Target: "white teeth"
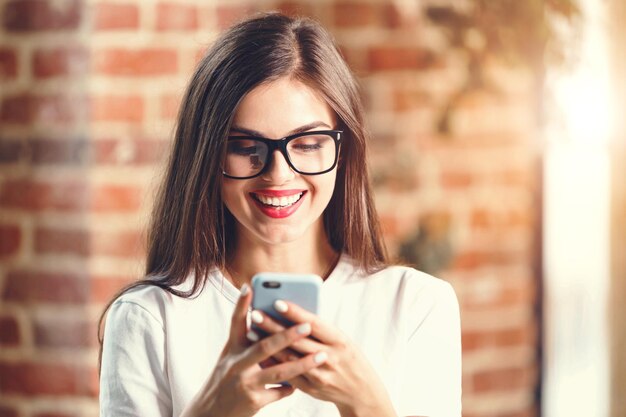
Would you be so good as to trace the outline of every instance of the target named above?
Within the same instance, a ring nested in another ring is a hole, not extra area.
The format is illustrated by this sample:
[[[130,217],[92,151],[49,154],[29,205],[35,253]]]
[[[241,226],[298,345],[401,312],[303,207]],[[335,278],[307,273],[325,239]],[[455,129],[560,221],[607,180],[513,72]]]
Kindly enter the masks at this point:
[[[275,197],[271,197],[260,194],[253,194],[257,200],[261,202],[266,205],[270,205],[276,207],[286,207],[291,205],[298,201],[301,197],[303,193],[299,193],[289,196]]]

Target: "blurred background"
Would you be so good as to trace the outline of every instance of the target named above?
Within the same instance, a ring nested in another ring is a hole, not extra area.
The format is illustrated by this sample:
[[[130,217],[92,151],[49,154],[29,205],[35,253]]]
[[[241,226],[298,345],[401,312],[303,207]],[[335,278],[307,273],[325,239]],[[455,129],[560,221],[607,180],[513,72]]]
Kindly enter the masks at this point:
[[[0,0],[0,417],[97,417],[98,393],[96,324],[103,307],[117,289],[142,275],[145,228],[169,144],[181,95],[198,59],[220,31],[253,12],[275,10],[315,17],[331,31],[362,85],[372,139],[370,166],[386,240],[393,255],[452,283],[461,303],[463,342],[463,405],[465,417],[626,416],[626,118],[626,2],[622,0],[357,0],[279,1]]]

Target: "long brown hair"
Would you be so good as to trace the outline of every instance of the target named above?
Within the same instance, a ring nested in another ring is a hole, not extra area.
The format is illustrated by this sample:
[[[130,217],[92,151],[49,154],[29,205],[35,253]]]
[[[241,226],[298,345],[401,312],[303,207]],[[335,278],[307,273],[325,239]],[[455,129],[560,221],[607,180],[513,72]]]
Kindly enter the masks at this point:
[[[337,251],[348,253],[364,270],[373,271],[386,265],[387,257],[372,199],[366,164],[366,145],[369,135],[363,127],[363,112],[358,86],[354,77],[339,53],[332,37],[316,22],[307,18],[293,18],[277,13],[266,13],[241,22],[228,30],[215,42],[198,65],[185,94],[179,112],[175,136],[163,183],[156,198],[148,234],[146,278],[131,284],[120,291],[106,307],[100,319],[99,338],[102,347],[102,321],[113,300],[130,289],[142,285],[155,285],[180,297],[192,297],[202,290],[209,271],[216,268],[224,269],[234,248],[235,220],[223,203],[221,196],[222,177],[221,163],[225,142],[236,108],[247,93],[257,86],[286,76],[295,78],[321,94],[338,116],[340,129],[345,130],[334,193],[324,213],[324,225],[332,247]],[[191,272],[194,280],[190,291],[180,291],[174,287],[184,282]]]

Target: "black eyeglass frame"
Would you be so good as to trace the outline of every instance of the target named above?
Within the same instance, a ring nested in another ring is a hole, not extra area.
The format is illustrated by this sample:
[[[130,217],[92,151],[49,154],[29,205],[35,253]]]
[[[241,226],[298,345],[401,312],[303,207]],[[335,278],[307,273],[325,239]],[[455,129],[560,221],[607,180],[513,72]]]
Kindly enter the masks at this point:
[[[257,177],[261,175],[267,171],[273,160],[274,151],[279,150],[284,157],[291,169],[296,172],[303,175],[320,175],[332,171],[337,165],[340,146],[342,142],[343,130],[322,130],[320,131],[310,131],[298,133],[278,139],[273,139],[247,135],[233,136],[229,136],[226,140],[240,140],[244,139],[255,140],[264,143],[268,148],[268,155],[263,168],[257,173],[251,176],[244,177],[240,177],[229,175],[222,168],[222,172],[225,177],[233,179],[249,179]],[[333,163],[331,167],[321,172],[311,173],[303,172],[297,169],[290,160],[287,148],[288,143],[295,139],[306,136],[319,134],[327,135],[332,138],[335,144],[335,155]]]

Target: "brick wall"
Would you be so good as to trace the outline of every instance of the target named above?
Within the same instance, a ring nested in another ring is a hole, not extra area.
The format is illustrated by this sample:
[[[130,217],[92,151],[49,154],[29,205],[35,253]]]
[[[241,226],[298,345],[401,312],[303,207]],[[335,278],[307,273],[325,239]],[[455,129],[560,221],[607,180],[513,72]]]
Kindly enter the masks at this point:
[[[0,0],[0,416],[39,417],[97,416],[96,321],[104,303],[119,286],[141,275],[144,229],[180,97],[198,57],[218,31],[251,11],[274,8],[314,15],[335,34],[348,61],[361,79],[368,112],[368,126],[374,135],[371,163],[377,202],[391,251],[453,283],[462,305],[464,356],[464,414],[468,417],[524,417],[536,415],[535,393],[538,385],[537,322],[535,307],[538,294],[538,175],[533,76],[525,70],[489,63],[483,68],[499,90],[475,89],[451,101],[468,77],[466,52],[451,48],[443,31],[426,20],[424,10],[431,2],[379,2],[371,0],[272,3],[179,1]],[[452,102],[443,134],[441,126],[443,112]]]

